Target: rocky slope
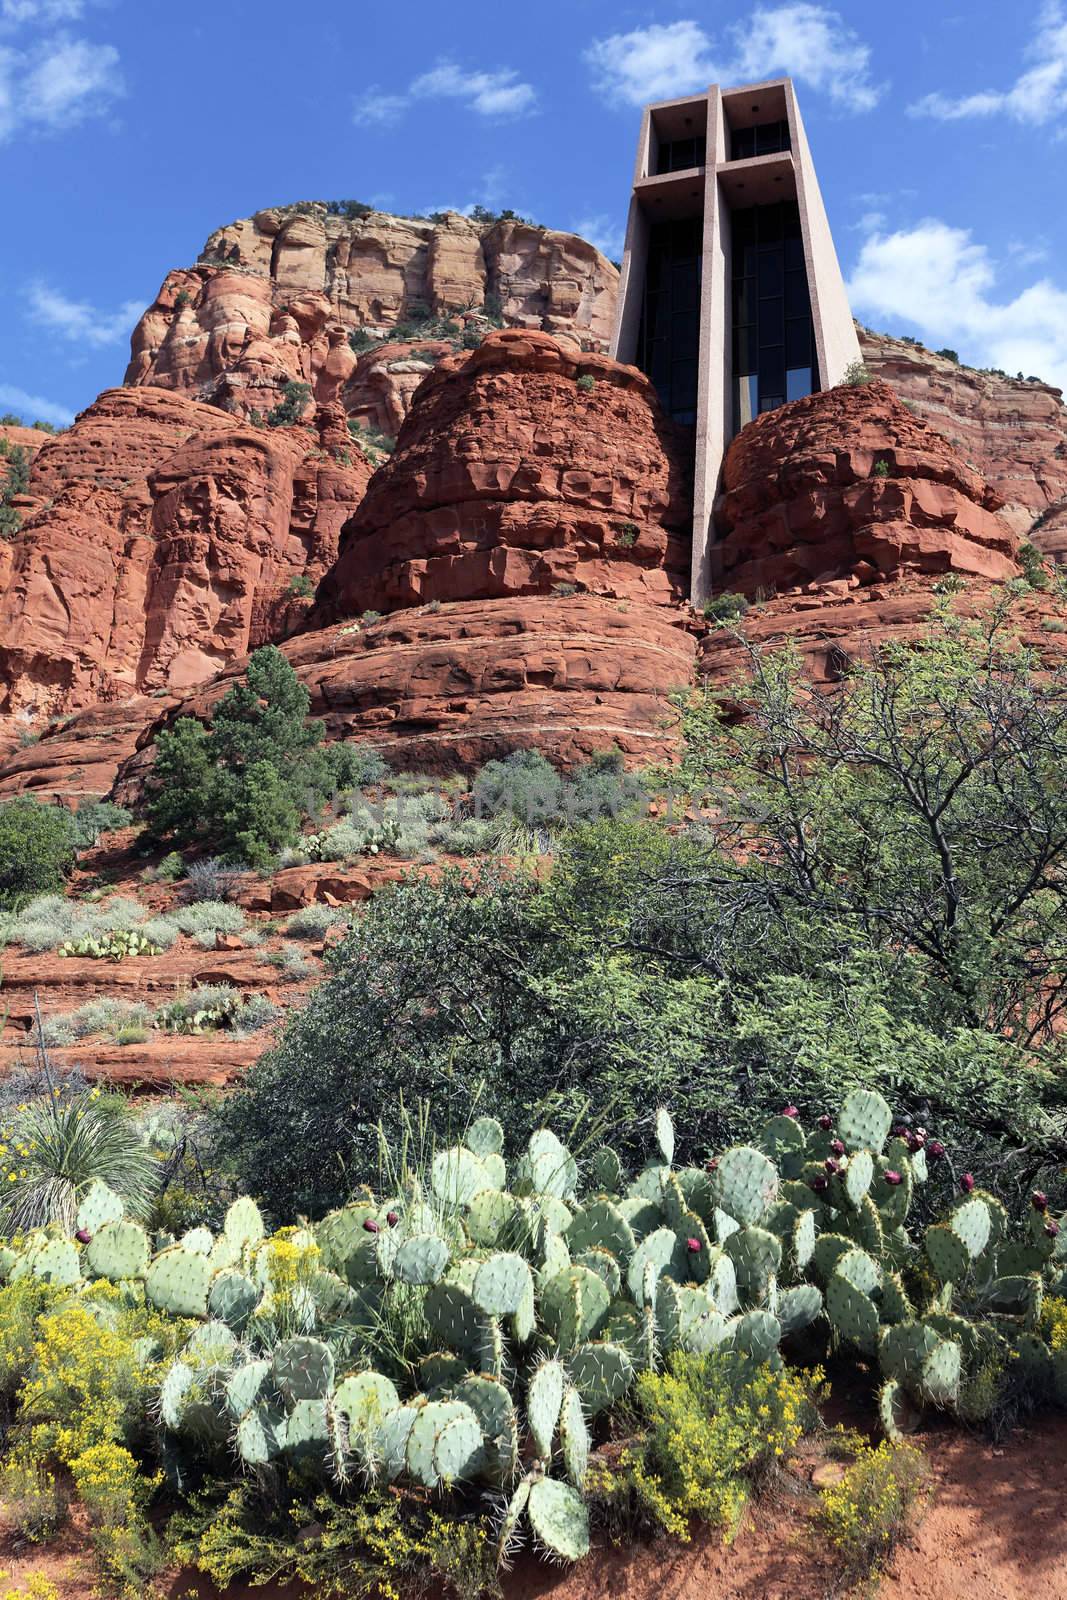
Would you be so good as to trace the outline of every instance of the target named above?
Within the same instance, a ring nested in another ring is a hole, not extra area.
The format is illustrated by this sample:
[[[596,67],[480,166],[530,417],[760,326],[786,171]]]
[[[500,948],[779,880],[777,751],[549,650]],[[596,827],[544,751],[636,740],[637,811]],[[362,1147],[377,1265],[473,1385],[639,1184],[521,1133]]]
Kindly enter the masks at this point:
[[[189,688],[262,641],[288,632],[308,603],[290,592],[294,582],[309,592],[334,559],[340,527],[362,497],[372,469],[350,438],[337,408],[319,407],[316,428],[255,429],[185,395],[148,388],[108,390],[68,430],[43,444],[33,462],[20,531],[3,548],[9,567],[0,603],[0,723],[39,730],[50,718],[162,686]]]
[[[1067,555],[1067,413],[1060,390],[1046,384],[975,371],[909,342],[859,330],[865,362],[876,376],[885,380],[918,415],[945,436],[958,455],[989,482],[1004,503],[1003,516],[1018,536],[1030,539],[1046,554],[1060,559]]]
[[[363,328],[384,336],[400,322],[454,318],[457,337],[463,324],[488,306],[505,325],[548,331],[584,349],[605,350],[611,335],[618,272],[593,246],[574,235],[544,229],[516,219],[486,223],[447,212],[432,220],[402,218],[372,211],[355,219],[329,215],[324,205],[307,203],[262,211],[218,230],[209,239],[195,267],[171,272],[134,332],[126,383],[190,391],[231,411],[271,408],[280,385],[292,379],[307,381],[320,401],[343,400],[348,414],[365,418],[376,428],[394,433],[412,388],[407,361],[433,359],[434,350],[354,353],[348,335]]]

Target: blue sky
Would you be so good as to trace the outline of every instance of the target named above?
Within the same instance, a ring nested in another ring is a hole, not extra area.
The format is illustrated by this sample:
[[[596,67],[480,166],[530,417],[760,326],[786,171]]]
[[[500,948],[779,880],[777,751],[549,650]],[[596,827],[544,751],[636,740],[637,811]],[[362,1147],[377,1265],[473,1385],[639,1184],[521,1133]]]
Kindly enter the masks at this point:
[[[871,325],[957,348],[966,361],[1067,381],[1067,0],[960,4],[905,0],[877,8],[865,0],[633,5],[614,0],[552,0],[513,9],[494,0],[284,4],[277,0],[213,0],[187,7],[168,0],[0,0],[0,142],[4,227],[0,236],[0,408],[61,423],[123,376],[131,327],[169,268],[191,263],[212,229],[264,206],[306,198],[359,198],[398,211],[509,205],[547,225],[583,231],[611,255],[619,254],[640,103],[712,82],[742,82],[789,72],[795,77],[855,313]]]

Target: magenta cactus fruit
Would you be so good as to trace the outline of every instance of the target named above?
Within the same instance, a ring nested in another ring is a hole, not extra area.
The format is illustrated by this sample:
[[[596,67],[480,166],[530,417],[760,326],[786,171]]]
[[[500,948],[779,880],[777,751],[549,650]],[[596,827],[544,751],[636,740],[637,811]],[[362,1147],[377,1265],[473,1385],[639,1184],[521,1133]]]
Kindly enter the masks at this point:
[[[902,1175],[899,1171],[893,1170],[887,1170],[883,1175],[883,1179],[886,1184],[892,1187],[899,1186],[903,1180]]]
[[[827,1158],[824,1163],[825,1171],[831,1175],[837,1175],[840,1169],[837,1161],[832,1158]]]
[[[1060,1227],[1058,1223],[1053,1220],[1049,1220],[1045,1225],[1043,1230],[1046,1236],[1051,1239],[1058,1238],[1060,1231]]]
[[[399,1214],[395,1211],[392,1210],[387,1213],[387,1221],[390,1227],[395,1227],[399,1220]]]
[[[831,1143],[830,1148],[835,1157],[843,1157],[846,1153],[846,1147],[843,1141],[839,1139],[834,1139]]]
[[[926,1153],[928,1157],[934,1160],[940,1160],[945,1154],[945,1146],[939,1140],[931,1140],[926,1149]]]
[[[971,1193],[975,1187],[975,1179],[971,1173],[967,1172],[962,1175],[959,1181],[961,1190],[965,1193]]]
[[[709,1173],[713,1173],[718,1170],[719,1163],[717,1159],[711,1158],[705,1164],[705,1170]]]
[[[794,1105],[790,1104],[783,1108],[781,1115],[789,1118],[796,1119],[799,1115],[799,1109]]]
[[[688,1237],[686,1241],[686,1248],[691,1253],[699,1253],[701,1249],[701,1241],[695,1237]]]
[[[818,1127],[824,1131],[829,1131],[833,1125],[833,1118],[828,1114],[824,1114],[818,1118]]]
[[[84,1245],[91,1243],[92,1235],[88,1229],[84,1228],[78,1228],[75,1234],[76,1241]]]
[[[1044,1213],[1048,1208],[1048,1199],[1047,1194],[1042,1191],[1034,1191],[1031,1197],[1031,1203],[1034,1210],[1040,1213]]]
[[[364,1230],[370,1233],[375,1234],[380,1231],[380,1226],[378,1222],[371,1218],[366,1218],[363,1223]]]
[[[906,1135],[906,1141],[909,1151],[913,1153],[923,1148],[925,1144],[925,1135],[922,1130],[909,1131]]]
[[[810,1181],[810,1187],[814,1193],[823,1193],[829,1188],[829,1179],[825,1176],[821,1175],[817,1175]]]

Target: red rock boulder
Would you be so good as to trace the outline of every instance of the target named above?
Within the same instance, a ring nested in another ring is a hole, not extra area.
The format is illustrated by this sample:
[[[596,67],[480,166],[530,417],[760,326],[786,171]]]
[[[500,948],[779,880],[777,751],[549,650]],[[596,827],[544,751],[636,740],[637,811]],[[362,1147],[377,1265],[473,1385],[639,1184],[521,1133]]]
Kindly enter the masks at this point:
[[[391,459],[378,471],[359,510],[343,530],[339,560],[320,588],[313,623],[439,601],[478,600],[551,593],[559,584],[602,596],[662,605],[678,602],[688,592],[690,515],[689,435],[662,416],[651,384],[640,372],[597,356],[583,356],[546,334],[504,331],[489,336],[478,349],[441,360],[421,383]]]
[[[913,572],[932,574],[954,572],[1001,580],[1017,575],[1015,535],[997,514],[1002,501],[980,476],[962,462],[944,438],[913,415],[882,382],[823,391],[756,419],[735,438],[725,458],[722,493],[714,510],[718,540],[713,552],[715,588],[749,595],[779,593],[833,580],[862,583]]]

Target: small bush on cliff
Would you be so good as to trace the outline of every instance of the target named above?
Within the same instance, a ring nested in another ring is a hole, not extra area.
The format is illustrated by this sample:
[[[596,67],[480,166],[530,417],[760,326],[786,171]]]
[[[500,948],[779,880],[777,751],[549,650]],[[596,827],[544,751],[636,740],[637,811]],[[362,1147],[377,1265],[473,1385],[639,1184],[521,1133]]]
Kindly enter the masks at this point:
[[[849,364],[844,373],[841,381],[844,386],[860,386],[868,384],[873,381],[873,375],[870,370],[862,360],[858,360]]]
[[[311,386],[305,383],[292,380],[285,384],[282,390],[282,401],[269,412],[265,419],[267,426],[278,427],[298,424],[302,420],[312,393]]]
[[[722,623],[736,621],[746,614],[749,609],[749,603],[745,597],[739,594],[728,592],[713,597],[705,601],[703,608],[703,614],[706,619]]]
[[[336,788],[347,785],[349,762],[344,744],[327,751],[322,746],[322,724],[308,719],[310,697],[286,658],[273,646],[264,646],[251,656],[245,678],[231,688],[214,709],[210,727],[192,718],[182,718],[157,738],[148,816],[153,832],[185,846],[206,841],[233,858],[263,868],[279,850],[297,841],[303,808],[317,809]]]
[[[69,813],[64,808],[21,799],[0,806],[0,910],[15,910],[37,895],[59,892],[74,865],[76,850],[75,830]]]

